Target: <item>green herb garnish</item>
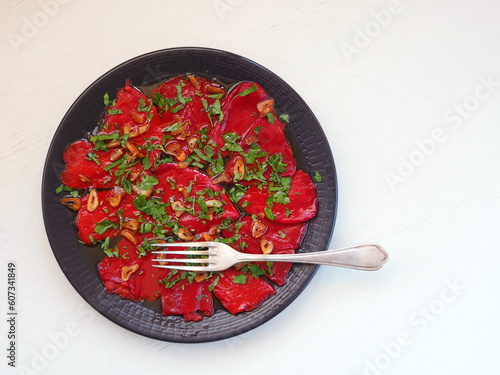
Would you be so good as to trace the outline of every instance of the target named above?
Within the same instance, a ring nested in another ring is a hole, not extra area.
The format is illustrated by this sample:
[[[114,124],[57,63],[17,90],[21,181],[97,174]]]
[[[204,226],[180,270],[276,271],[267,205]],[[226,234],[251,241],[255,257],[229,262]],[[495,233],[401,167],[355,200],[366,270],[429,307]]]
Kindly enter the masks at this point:
[[[233,283],[238,284],[245,284],[246,282],[246,275],[241,274],[239,275],[234,275],[232,279]]]
[[[257,89],[257,87],[255,83],[254,82],[251,87],[245,90],[238,94],[239,96],[243,97],[247,95],[256,91]]]

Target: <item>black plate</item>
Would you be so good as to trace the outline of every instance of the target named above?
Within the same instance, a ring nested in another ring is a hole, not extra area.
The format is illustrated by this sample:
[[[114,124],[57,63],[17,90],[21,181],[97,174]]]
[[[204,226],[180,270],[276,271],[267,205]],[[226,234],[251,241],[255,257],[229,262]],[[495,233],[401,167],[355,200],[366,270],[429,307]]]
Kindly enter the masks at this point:
[[[149,53],[127,61],[108,72],[98,79],[80,95],[68,111],[57,129],[49,149],[44,169],[42,185],[42,205],[45,228],[54,254],[62,270],[72,285],[89,304],[107,318],[125,328],[148,337],[173,342],[207,342],[231,337],[257,327],[275,316],[292,302],[301,292],[312,278],[317,269],[315,265],[293,265],[286,284],[254,311],[232,315],[221,307],[217,307],[213,315],[200,322],[184,322],[182,317],[162,316],[159,305],[131,302],[105,292],[97,271],[97,263],[103,255],[99,250],[86,248],[78,244],[76,229],[72,226],[70,211],[61,204],[54,190],[61,184],[59,176],[64,168],[62,160],[65,147],[94,129],[103,110],[103,94],[109,91],[110,97],[130,79],[133,85],[143,87],[158,83],[168,77],[188,72],[213,77],[221,77],[230,82],[255,81],[261,84],[275,100],[278,111],[290,114],[290,123],[287,129],[287,134],[299,167],[314,178],[316,171],[322,175],[322,181],[318,184],[318,214],[309,224],[307,233],[298,252],[308,252],[327,249],[333,232],[337,202],[337,190],[335,166],[328,142],[316,118],[307,105],[289,85],[270,71],[243,57],[223,51],[203,48],[174,48]]]

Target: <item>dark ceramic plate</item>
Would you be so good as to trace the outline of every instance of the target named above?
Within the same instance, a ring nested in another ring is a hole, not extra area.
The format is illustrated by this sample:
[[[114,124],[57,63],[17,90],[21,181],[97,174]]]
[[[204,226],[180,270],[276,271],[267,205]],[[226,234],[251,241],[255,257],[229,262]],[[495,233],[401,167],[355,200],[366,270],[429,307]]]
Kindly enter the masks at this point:
[[[101,250],[84,247],[78,243],[76,230],[72,225],[72,215],[59,201],[61,197],[54,192],[61,183],[59,176],[64,168],[62,161],[65,147],[94,129],[104,108],[102,96],[107,92],[113,97],[117,90],[125,85],[126,80],[130,79],[133,85],[146,88],[172,76],[188,72],[211,77],[218,77],[227,82],[255,81],[261,84],[275,100],[278,112],[290,114],[290,122],[286,132],[296,158],[298,168],[313,176],[318,172],[323,178],[318,184],[318,214],[309,224],[307,233],[298,252],[309,252],[327,249],[332,235],[335,220],[337,201],[336,175],[333,158],[326,138],[316,118],[307,105],[289,85],[270,71],[243,57],[223,51],[203,48],[174,48],[149,53],[127,61],[108,72],[98,79],[80,95],[68,111],[57,129],[49,149],[44,169],[42,185],[42,209],[47,234],[54,254],[62,270],[72,285],[89,304],[107,318],[125,328],[148,337],[166,341],[190,343],[212,341],[232,337],[257,327],[275,316],[292,302],[301,292],[312,278],[317,269],[314,265],[294,265],[289,274],[286,284],[254,311],[232,315],[220,306],[216,306],[213,316],[205,318],[200,322],[185,322],[182,317],[161,315],[160,303],[138,303],[125,300],[116,295],[106,293],[98,275],[97,264],[103,256]]]

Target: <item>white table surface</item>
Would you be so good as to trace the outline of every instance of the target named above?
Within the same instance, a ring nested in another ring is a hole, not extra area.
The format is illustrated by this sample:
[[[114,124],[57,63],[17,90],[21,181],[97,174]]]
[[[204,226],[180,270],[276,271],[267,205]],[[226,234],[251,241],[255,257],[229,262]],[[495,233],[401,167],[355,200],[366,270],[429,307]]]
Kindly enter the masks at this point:
[[[1,176],[0,255],[0,322],[0,374],[123,374],[127,373],[176,374],[389,374],[500,374],[499,272],[500,166],[500,3],[496,0],[384,1],[380,0],[264,1],[221,0],[195,1],[134,1],[2,0],[0,7],[0,94],[2,130],[0,153]],[[379,272],[367,272],[321,267],[305,291],[288,308],[266,324],[235,338],[206,344],[180,344],[157,341],[127,331],[95,312],[70,285],[56,262],[46,237],[41,210],[41,177],[48,146],[62,117],[79,94],[101,75],[122,62],[146,52],[177,46],[211,47],[237,53],[261,64],[287,81],[312,108],[327,135],[337,166],[339,190],[338,214],[331,248],[370,241],[381,243],[390,253],[389,263]],[[9,261],[16,263],[16,320],[15,369],[9,366],[7,267]]]

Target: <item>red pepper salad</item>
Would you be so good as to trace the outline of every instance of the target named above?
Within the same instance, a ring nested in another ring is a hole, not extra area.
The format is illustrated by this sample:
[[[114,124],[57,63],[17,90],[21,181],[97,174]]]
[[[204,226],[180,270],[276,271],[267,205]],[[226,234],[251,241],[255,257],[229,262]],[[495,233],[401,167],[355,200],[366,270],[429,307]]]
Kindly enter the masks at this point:
[[[222,272],[186,272],[153,267],[153,244],[188,241],[221,241],[242,252],[274,254],[293,253],[299,247],[306,232],[307,222],[317,213],[317,196],[315,184],[306,173],[296,168],[291,148],[283,132],[289,121],[287,115],[277,116],[273,100],[257,82],[243,82],[232,86],[229,92],[215,81],[190,74],[170,78],[154,89],[149,97],[128,82],[118,92],[114,101],[104,94],[105,116],[103,122],[90,136],[68,145],[64,153],[65,170],[61,174],[62,185],[55,191],[67,194],[60,201],[77,212],[75,221],[80,241],[86,245],[98,245],[106,255],[97,267],[106,291],[134,301],[153,300],[160,298],[164,315],[182,315],[186,321],[198,321],[214,313],[214,297],[232,314],[255,309],[285,283],[291,263],[270,263],[240,264]]]

